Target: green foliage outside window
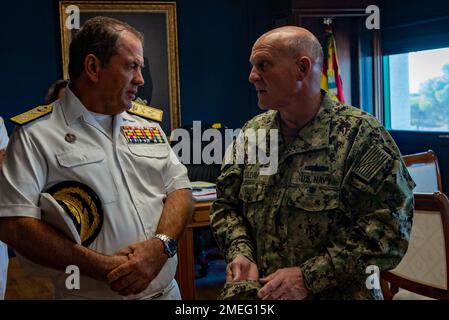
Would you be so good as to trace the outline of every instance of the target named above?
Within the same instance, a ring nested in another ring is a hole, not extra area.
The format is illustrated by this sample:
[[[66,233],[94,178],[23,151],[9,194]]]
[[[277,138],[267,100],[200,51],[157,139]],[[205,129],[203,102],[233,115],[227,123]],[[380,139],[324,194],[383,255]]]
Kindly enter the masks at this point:
[[[447,130],[449,129],[449,64],[445,64],[442,68],[443,74],[442,76],[431,78],[422,83],[419,90],[419,94],[410,94],[411,116],[411,125],[415,126],[418,130],[422,127],[432,127],[436,129]]]

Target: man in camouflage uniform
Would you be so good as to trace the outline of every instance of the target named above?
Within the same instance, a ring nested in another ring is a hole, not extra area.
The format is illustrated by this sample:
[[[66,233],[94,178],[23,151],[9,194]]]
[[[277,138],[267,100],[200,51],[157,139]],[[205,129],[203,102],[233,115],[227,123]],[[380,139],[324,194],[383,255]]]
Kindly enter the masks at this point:
[[[260,108],[270,110],[248,121],[232,149],[238,154],[238,145],[243,142],[245,163],[223,163],[221,175],[217,181],[218,197],[211,210],[211,225],[228,263],[226,274],[227,285],[235,283],[237,287],[246,281],[253,284],[258,280],[261,288],[256,295],[262,299],[363,299],[379,298],[378,291],[369,290],[365,283],[368,275],[364,272],[369,265],[376,265],[381,270],[395,268],[407,249],[413,213],[413,181],[408,173],[393,139],[377,120],[359,109],[338,103],[320,88],[322,49],[316,38],[307,30],[296,27],[284,27],[270,31],[257,40],[253,47],[250,61],[253,66],[248,80],[256,87]],[[242,138],[248,129],[279,129],[278,168],[273,175],[261,175],[261,163],[249,164],[247,150],[248,139]]]

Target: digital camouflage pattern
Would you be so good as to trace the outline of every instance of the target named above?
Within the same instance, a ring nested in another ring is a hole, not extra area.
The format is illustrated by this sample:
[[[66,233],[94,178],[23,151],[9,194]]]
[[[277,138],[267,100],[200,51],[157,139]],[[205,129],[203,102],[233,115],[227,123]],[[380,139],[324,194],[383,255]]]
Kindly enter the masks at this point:
[[[252,280],[244,280],[246,281],[232,282],[227,282],[224,286],[220,295],[219,300],[258,300],[257,294],[259,290],[263,287],[258,281]]]
[[[260,278],[266,276],[283,267],[297,266],[301,268],[310,299],[369,299],[378,297],[378,292],[370,292],[365,285],[367,265],[377,265],[380,270],[395,268],[407,249],[413,214],[413,189],[415,185],[408,172],[393,139],[381,124],[372,116],[360,110],[334,101],[325,93],[322,105],[315,118],[305,127],[301,129],[295,139],[287,147],[279,136],[279,164],[277,173],[270,176],[259,175],[260,164],[223,164],[221,176],[217,180],[218,197],[211,209],[211,225],[215,236],[229,263],[240,253],[258,264]],[[279,129],[277,111],[267,111],[246,123],[243,129]],[[244,141],[241,136],[233,146],[234,152],[239,141]]]

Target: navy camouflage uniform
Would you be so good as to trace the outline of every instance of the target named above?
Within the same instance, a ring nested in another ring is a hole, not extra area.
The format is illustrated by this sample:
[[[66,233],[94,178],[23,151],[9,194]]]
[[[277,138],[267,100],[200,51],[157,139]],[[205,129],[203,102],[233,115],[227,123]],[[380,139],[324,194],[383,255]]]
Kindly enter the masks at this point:
[[[259,175],[261,163],[229,164],[223,163],[222,172],[217,181],[218,197],[211,209],[211,225],[215,236],[229,263],[240,253],[257,264],[260,277],[266,276],[281,268],[297,266],[301,268],[309,299],[366,299],[379,298],[379,290],[369,290],[365,283],[368,276],[365,271],[369,265],[376,265],[381,270],[394,268],[400,261],[408,246],[413,214],[413,189],[415,185],[408,172],[395,143],[387,131],[375,118],[359,109],[336,102],[324,93],[322,104],[315,118],[300,130],[292,142],[286,146],[279,133],[279,160],[278,169],[274,175]],[[245,124],[242,132],[248,129],[279,129],[278,112],[271,110],[255,117]]]

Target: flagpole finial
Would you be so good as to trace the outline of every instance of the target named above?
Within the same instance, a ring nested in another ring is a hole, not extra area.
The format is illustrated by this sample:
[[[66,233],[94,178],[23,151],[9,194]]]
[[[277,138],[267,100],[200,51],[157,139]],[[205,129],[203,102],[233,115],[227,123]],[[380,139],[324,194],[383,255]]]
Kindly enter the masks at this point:
[[[323,22],[326,26],[330,26],[332,23],[332,18],[330,17],[325,17],[324,19],[323,17]]]

